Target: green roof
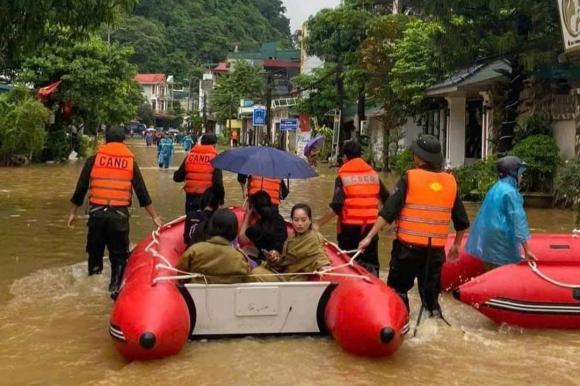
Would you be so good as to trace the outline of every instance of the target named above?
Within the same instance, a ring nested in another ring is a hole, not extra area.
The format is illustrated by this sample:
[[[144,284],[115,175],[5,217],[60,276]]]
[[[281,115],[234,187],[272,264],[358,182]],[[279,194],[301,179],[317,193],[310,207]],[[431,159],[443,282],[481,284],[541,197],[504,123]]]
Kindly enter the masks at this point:
[[[231,60],[264,60],[268,59],[291,60],[296,60],[300,59],[300,51],[296,49],[286,49],[284,50],[278,49],[278,42],[268,42],[270,43],[265,43],[260,47],[259,51],[253,51],[231,52],[226,57]]]

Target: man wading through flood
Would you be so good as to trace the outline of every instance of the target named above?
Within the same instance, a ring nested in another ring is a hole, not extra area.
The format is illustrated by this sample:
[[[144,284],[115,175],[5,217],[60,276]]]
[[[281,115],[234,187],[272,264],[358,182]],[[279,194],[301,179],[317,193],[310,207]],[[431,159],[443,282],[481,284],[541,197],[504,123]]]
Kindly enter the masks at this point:
[[[458,259],[459,250],[464,233],[470,224],[463,204],[460,198],[455,179],[451,174],[442,171],[443,159],[440,142],[434,136],[422,135],[413,144],[411,148],[414,154],[415,168],[408,171],[399,181],[395,191],[385,204],[373,228],[357,247],[362,250],[367,249],[376,235],[385,225],[397,222],[396,238],[393,243],[388,279],[387,284],[399,294],[409,310],[409,302],[407,293],[413,286],[415,278],[418,278],[419,291],[423,305],[431,316],[442,317],[439,301],[441,269],[445,260],[445,246],[448,236],[451,219],[457,234],[447,257],[452,262]]]
[[[88,254],[88,272],[89,276],[101,273],[103,268],[103,258],[106,245],[108,249],[111,266],[111,275],[109,290],[113,299],[117,297],[122,280],[124,270],[129,254],[129,209],[131,205],[132,191],[135,191],[141,207],[145,208],[158,228],[162,225],[161,220],[156,213],[134,156],[124,143],[125,135],[123,128],[111,128],[106,131],[106,144],[100,147],[95,155],[87,158],[71,200],[72,204],[67,224],[70,228],[76,222],[78,208],[82,206],[87,192],[89,192],[89,211],[88,230],[86,250]]]
[[[360,241],[365,237],[375,223],[381,205],[390,195],[377,174],[372,167],[362,159],[362,147],[356,140],[345,141],[343,148],[343,159],[344,163],[339,170],[335,183],[334,195],[330,205],[331,210],[318,220],[314,229],[318,229],[334,217],[338,215],[337,228],[337,239],[339,247],[343,250],[349,251],[357,249]],[[379,272],[378,245],[378,236],[372,237],[371,241],[359,258],[358,262],[377,277]]]

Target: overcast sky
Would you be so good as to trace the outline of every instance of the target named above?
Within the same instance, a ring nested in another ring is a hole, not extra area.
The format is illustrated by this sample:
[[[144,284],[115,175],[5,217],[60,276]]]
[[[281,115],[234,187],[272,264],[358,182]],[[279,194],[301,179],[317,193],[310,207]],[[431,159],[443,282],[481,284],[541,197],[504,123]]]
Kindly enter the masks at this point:
[[[314,14],[321,9],[326,8],[334,8],[340,4],[340,0],[282,0],[287,10],[287,17],[289,17],[291,25],[291,32],[301,28],[303,22],[307,20],[309,16]]]

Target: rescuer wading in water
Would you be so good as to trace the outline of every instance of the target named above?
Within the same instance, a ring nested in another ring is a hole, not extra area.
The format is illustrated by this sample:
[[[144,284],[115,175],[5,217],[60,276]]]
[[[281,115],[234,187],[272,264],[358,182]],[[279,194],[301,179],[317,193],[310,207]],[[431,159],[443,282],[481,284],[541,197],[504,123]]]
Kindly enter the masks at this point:
[[[89,192],[89,214],[86,250],[88,254],[88,272],[89,276],[102,273],[105,247],[108,248],[111,265],[111,278],[109,286],[110,295],[114,300],[118,295],[122,280],[124,270],[129,254],[129,210],[134,190],[141,206],[145,208],[158,228],[162,225],[161,220],[152,206],[152,202],[137,164],[132,153],[124,143],[125,135],[123,128],[111,128],[106,131],[106,144],[100,147],[94,156],[87,158],[71,200],[72,204],[68,219],[68,226],[71,227],[76,221],[78,208],[83,205],[85,195]]]
[[[469,226],[469,220],[459,194],[456,181],[453,175],[441,171],[443,160],[440,141],[431,135],[422,135],[413,144],[411,148],[414,154],[415,168],[408,171],[399,181],[395,191],[386,202],[374,226],[367,236],[360,242],[359,249],[366,249],[371,243],[373,237],[386,225],[397,221],[396,238],[393,242],[388,280],[387,284],[399,294],[409,309],[409,302],[407,293],[413,286],[415,278],[418,278],[419,292],[424,306],[431,316],[442,316],[439,301],[441,269],[445,260],[445,250],[451,219],[457,234],[447,257],[452,262],[457,260],[460,246],[465,231]]]

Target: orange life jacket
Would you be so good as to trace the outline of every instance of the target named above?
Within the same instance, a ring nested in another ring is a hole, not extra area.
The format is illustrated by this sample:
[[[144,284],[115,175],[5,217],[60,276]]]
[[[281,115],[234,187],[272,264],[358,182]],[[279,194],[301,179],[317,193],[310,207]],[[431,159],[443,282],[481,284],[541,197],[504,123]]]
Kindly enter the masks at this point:
[[[375,223],[378,215],[380,200],[380,180],[378,175],[370,165],[365,162],[362,158],[355,158],[345,163],[339,170],[338,175],[342,182],[345,199],[338,224],[358,225],[363,226]]]
[[[90,204],[102,206],[131,206],[134,158],[133,154],[124,143],[111,142],[100,147],[96,153],[94,165],[91,171],[90,177],[89,200]]]
[[[405,203],[398,220],[397,238],[406,243],[424,247],[429,246],[429,239],[431,239],[431,246],[435,248],[441,248],[445,246],[448,236],[452,210],[457,194],[457,184],[455,179],[452,175],[442,172],[432,172],[421,169],[412,169],[407,172],[407,190]]]
[[[214,146],[210,145],[196,145],[189,153],[185,162],[186,179],[184,189],[187,194],[202,194],[213,185],[213,176],[214,168],[210,161],[214,159],[218,154]]]
[[[264,191],[270,195],[271,201],[273,205],[279,205],[280,203],[281,179],[276,179],[257,177],[250,176],[248,183],[248,196],[251,196],[259,191]]]

